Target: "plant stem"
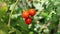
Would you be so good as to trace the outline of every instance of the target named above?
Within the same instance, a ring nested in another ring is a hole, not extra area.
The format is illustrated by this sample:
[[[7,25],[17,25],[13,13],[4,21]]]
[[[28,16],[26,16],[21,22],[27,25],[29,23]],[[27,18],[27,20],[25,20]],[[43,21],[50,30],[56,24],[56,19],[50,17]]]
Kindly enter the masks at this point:
[[[16,2],[14,6],[12,8],[11,12],[9,16],[8,25],[8,27],[10,27],[11,17],[15,7],[18,2],[18,0],[16,0]]]

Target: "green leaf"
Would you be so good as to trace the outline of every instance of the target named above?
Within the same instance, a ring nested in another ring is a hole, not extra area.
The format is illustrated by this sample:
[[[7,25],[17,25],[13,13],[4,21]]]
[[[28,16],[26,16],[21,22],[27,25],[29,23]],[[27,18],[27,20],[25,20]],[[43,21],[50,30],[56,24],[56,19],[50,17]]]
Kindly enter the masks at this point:
[[[16,34],[23,34],[18,30],[16,30]]]
[[[8,29],[6,25],[7,24],[1,23],[0,24],[0,34],[7,34],[8,33]]]
[[[24,31],[27,32],[25,31],[29,32],[28,26],[25,22],[21,16],[19,19],[18,17],[17,25],[21,27],[23,31]]]

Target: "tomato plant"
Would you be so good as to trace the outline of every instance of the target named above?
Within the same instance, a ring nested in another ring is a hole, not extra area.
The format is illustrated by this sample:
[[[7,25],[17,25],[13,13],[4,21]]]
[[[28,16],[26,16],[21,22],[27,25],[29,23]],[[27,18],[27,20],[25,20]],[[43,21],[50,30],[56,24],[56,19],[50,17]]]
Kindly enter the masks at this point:
[[[60,0],[0,0],[0,34],[60,34]]]

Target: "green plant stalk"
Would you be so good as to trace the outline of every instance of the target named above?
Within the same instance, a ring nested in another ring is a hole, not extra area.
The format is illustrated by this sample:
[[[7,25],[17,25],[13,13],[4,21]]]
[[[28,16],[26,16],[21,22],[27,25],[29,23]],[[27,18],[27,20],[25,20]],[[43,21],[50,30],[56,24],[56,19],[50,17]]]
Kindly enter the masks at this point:
[[[15,7],[17,5],[18,1],[19,0],[16,0],[16,2],[14,6],[14,8],[13,6],[11,12],[9,16],[8,25],[6,26],[10,27],[11,17]]]

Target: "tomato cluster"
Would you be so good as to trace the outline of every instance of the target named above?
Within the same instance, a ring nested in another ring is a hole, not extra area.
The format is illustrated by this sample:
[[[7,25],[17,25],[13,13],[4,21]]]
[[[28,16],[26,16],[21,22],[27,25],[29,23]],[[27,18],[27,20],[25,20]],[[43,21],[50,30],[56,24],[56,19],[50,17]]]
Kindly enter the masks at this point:
[[[28,9],[30,10],[24,11],[22,13],[22,17],[25,18],[26,25],[27,23],[28,25],[32,23],[32,18],[29,18],[35,15],[36,14],[36,10],[34,9]]]

